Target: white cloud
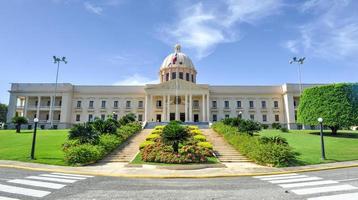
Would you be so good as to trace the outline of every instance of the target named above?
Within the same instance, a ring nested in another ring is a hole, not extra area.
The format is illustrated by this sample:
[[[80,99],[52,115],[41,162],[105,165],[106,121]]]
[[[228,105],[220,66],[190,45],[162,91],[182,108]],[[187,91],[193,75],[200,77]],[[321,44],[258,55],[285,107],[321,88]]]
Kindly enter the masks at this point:
[[[249,1],[243,0],[226,0],[222,1],[219,1],[214,4],[206,4],[207,2],[201,2],[188,6],[184,9],[178,8],[180,11],[175,17],[176,19],[172,25],[166,25],[159,30],[162,41],[172,45],[175,42],[179,42],[184,46],[196,50],[199,59],[208,55],[214,50],[217,45],[221,43],[234,42],[240,39],[239,28],[236,26],[242,23],[246,23],[253,24],[264,17],[275,14],[277,10],[281,7],[281,0],[268,0],[264,1],[258,0]]]
[[[84,5],[85,9],[88,11],[98,15],[101,15],[103,11],[103,8],[99,6],[97,6],[89,2],[85,2]]]
[[[309,21],[298,28],[299,37],[292,39],[287,42],[292,44],[291,46],[287,45],[286,47],[293,53],[299,53],[313,56],[322,57],[326,59],[343,59],[349,57],[356,57],[358,50],[358,14],[356,11],[357,1],[342,0],[340,1],[336,0],[332,1],[315,0],[306,1],[299,9],[304,15],[311,15],[314,19],[313,21],[311,17]]]
[[[123,77],[123,79],[114,83],[114,85],[140,85],[151,84],[155,84],[159,82],[157,79],[154,80],[147,77],[143,76],[139,74],[134,74],[130,76]]]

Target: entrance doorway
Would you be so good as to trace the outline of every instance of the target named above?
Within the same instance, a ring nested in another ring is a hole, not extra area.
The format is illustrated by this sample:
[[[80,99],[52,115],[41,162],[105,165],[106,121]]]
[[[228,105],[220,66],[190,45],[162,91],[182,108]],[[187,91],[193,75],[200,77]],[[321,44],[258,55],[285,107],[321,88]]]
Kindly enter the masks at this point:
[[[199,122],[199,114],[194,114],[194,122]]]
[[[156,122],[161,122],[161,114],[157,114],[156,117]]]
[[[180,121],[185,122],[185,113],[180,113]]]
[[[175,119],[175,113],[170,113],[170,121],[174,121]]]

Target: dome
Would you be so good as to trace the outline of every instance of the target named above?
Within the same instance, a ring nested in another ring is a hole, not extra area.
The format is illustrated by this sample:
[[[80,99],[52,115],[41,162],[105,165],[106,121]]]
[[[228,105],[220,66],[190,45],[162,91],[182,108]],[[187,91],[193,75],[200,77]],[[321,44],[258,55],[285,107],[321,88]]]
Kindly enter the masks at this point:
[[[174,53],[169,54],[164,60],[160,68],[160,69],[174,67],[186,67],[190,68],[195,69],[195,68],[190,58],[185,54],[181,52],[181,47],[178,43],[174,48]]]

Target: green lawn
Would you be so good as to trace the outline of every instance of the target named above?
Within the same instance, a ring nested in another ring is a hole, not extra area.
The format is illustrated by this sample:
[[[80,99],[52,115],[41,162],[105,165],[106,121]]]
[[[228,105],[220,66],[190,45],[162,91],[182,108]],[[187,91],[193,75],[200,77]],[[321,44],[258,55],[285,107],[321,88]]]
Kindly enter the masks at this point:
[[[41,163],[57,165],[66,165],[64,161],[64,155],[62,151],[61,146],[64,142],[67,137],[68,130],[37,130],[37,136],[35,154],[35,160],[30,160],[30,156],[33,132],[32,130],[22,130],[21,133],[15,133],[15,130],[0,130],[0,160],[16,160],[21,161]]]
[[[296,152],[300,153],[299,160],[303,165],[312,164],[316,164],[328,162],[346,161],[353,160],[358,160],[358,131],[340,131],[337,136],[332,136],[328,130],[324,132],[325,137],[324,137],[327,161],[321,161],[321,149],[320,142],[319,131],[311,130],[292,130],[288,133],[284,133],[278,130],[264,130],[260,132],[260,136],[274,136],[278,135],[286,138],[292,148],[293,147]]]

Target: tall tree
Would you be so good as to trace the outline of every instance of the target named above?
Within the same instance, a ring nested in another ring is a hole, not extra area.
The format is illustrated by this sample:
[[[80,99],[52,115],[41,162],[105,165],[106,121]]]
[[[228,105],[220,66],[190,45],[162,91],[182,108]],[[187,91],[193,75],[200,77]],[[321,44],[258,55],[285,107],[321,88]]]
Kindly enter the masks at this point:
[[[20,116],[16,116],[12,118],[12,123],[16,124],[16,132],[19,133],[20,133],[22,123],[23,124],[29,123],[28,122],[28,120],[24,117]]]
[[[5,104],[1,104],[0,102],[0,123],[5,122],[6,122],[7,109],[7,105]]]
[[[309,125],[317,125],[318,123],[317,119],[320,117],[324,118],[323,124],[327,126],[332,130],[332,134],[336,134],[339,128],[344,128],[349,127],[358,124],[358,84],[339,83],[341,84],[333,84],[329,85],[321,86],[305,89],[301,97],[300,102],[298,109],[298,122]]]

